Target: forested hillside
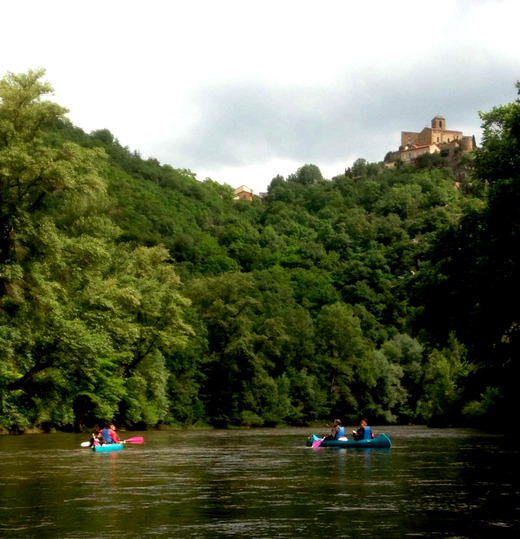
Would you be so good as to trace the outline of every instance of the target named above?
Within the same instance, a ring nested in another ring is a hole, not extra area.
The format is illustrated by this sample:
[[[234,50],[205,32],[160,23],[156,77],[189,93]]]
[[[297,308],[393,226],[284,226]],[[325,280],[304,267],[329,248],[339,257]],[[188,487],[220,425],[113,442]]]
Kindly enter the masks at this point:
[[[373,423],[488,424],[512,412],[513,374],[518,345],[519,252],[520,100],[482,115],[485,133],[482,148],[458,163],[472,171],[464,178],[443,160],[427,158],[389,169],[358,159],[349,173],[325,180],[317,166],[307,163],[286,178],[274,177],[263,200],[234,201],[232,188],[130,152],[106,128],[88,134],[68,121],[65,110],[45,97],[52,91],[41,70],[23,74],[7,74],[0,86],[0,430],[19,433],[31,429],[83,429],[110,419],[129,428],[149,428],[164,425],[260,426],[303,425],[334,417],[355,423],[363,415]]]

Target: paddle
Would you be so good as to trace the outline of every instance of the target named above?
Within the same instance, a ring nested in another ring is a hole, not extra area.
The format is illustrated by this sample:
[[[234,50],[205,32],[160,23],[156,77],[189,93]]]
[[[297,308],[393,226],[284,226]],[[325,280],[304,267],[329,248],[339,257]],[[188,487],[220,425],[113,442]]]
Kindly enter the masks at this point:
[[[122,443],[129,443],[138,444],[142,444],[144,443],[144,439],[142,436],[138,436],[136,437],[132,437],[126,440],[122,441]]]
[[[317,440],[312,443],[312,447],[315,448],[319,447],[321,444],[321,443],[325,437],[321,439],[319,439]]]

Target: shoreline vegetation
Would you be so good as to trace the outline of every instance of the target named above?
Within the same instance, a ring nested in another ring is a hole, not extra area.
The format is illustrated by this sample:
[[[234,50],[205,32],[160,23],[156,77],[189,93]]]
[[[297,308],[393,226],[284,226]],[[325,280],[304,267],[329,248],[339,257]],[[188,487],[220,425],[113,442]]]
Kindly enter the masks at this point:
[[[306,164],[287,177],[273,177],[265,197],[235,201],[233,188],[139,155],[122,146],[107,128],[87,133],[67,120],[67,110],[48,99],[53,90],[42,69],[22,74],[8,73],[0,82],[0,433],[86,431],[108,420],[129,431],[163,428],[312,426],[322,418],[341,417],[345,424],[357,424],[362,416],[374,424],[486,427],[511,424],[515,409],[515,362],[520,353],[519,286],[520,255],[515,248],[520,230],[520,100],[482,114],[483,144],[471,153],[426,155],[390,168],[358,158],[346,172],[326,180],[316,165]]]
[[[130,436],[134,433],[167,432],[206,431],[224,430],[225,431],[259,431],[300,429],[306,429],[311,433],[325,436],[330,430],[332,426],[332,422],[328,425],[322,422],[303,426],[279,425],[268,427],[231,426],[220,428],[209,425],[169,426],[163,425],[139,430],[123,428],[117,430],[121,436]],[[402,429],[404,433],[408,428],[438,429],[445,430],[460,429],[480,432],[493,435],[497,434],[516,439],[517,435],[515,433],[505,432],[500,428],[492,426],[483,426],[479,427],[446,425],[442,427],[431,427],[425,424],[394,424],[390,425],[374,425],[372,429],[379,434],[383,433],[387,427]],[[22,432],[15,433],[4,430],[0,430],[0,437],[5,436],[26,436],[51,435],[90,434],[93,430],[87,428],[80,430],[64,430],[52,429],[49,431],[45,431],[40,428],[32,428]],[[355,424],[351,424],[353,429]],[[351,435],[346,437],[351,439]]]

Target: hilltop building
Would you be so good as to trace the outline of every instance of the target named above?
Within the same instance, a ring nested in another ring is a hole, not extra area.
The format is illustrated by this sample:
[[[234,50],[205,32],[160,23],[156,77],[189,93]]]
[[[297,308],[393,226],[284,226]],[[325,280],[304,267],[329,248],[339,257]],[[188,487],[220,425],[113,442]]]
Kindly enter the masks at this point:
[[[253,189],[250,188],[244,185],[242,185],[234,190],[234,200],[247,200],[251,201],[253,199],[254,193]]]
[[[430,144],[422,145],[410,144],[403,149],[396,153],[400,159],[404,162],[409,162],[415,159],[419,156],[423,154],[427,153],[431,154],[440,152],[441,148],[436,144]]]
[[[398,152],[394,152],[388,155],[385,161],[391,166],[399,159],[404,162],[409,162],[415,159],[420,155],[427,153],[436,153],[446,149],[451,152],[458,148],[463,152],[470,152],[474,150],[474,136],[466,136],[460,131],[446,129],[446,121],[444,117],[440,115],[436,115],[431,121],[431,127],[426,127],[420,132],[401,131],[401,145]]]
[[[464,136],[461,131],[450,130],[446,129],[446,119],[442,116],[437,114],[431,121],[431,127],[425,127],[420,133],[403,131],[401,133],[401,146],[404,148],[416,145],[448,144],[459,140],[464,151],[473,151],[473,136]]]

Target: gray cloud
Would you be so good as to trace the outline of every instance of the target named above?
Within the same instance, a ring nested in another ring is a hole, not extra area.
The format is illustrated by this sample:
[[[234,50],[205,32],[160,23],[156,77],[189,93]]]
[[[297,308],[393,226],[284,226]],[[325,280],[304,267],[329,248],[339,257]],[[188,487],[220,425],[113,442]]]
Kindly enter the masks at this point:
[[[479,137],[480,120],[477,113],[516,99],[515,81],[520,77],[520,58],[517,53],[516,29],[520,8],[517,0],[438,1],[434,7],[420,2],[406,9],[387,0],[359,3],[331,0],[321,5],[308,1],[264,2],[260,8],[240,1],[220,3],[198,0],[186,3],[157,2],[143,8],[136,0],[115,1],[103,6],[105,16],[101,24],[110,30],[121,57],[115,65],[102,40],[91,40],[91,28],[100,24],[96,9],[85,12],[79,4],[55,13],[41,7],[28,17],[21,3],[6,4],[6,20],[23,18],[30,26],[25,47],[10,47],[18,38],[17,27],[9,24],[0,35],[0,44],[9,53],[0,58],[1,68],[18,72],[40,64],[49,68],[49,78],[57,90],[60,103],[71,109],[71,119],[86,131],[107,127],[124,145],[176,167],[187,168],[220,181],[268,183],[273,176],[309,162],[341,170],[359,156],[375,162],[400,145],[400,130],[421,130],[437,114],[444,114],[449,126]],[[76,39],[74,49],[62,49],[64,27],[66,36]],[[81,17],[81,26],[71,22]]]
[[[515,72],[511,65],[492,58],[470,62],[467,55],[454,53],[448,64],[446,57],[416,64],[398,73],[347,72],[333,84],[325,86],[314,80],[305,85],[280,85],[267,82],[209,85],[202,87],[192,96],[198,111],[198,121],[169,151],[196,167],[241,166],[274,158],[290,159],[300,163],[350,161],[358,157],[374,161],[382,160],[387,151],[398,149],[401,130],[421,130],[437,114],[445,115],[449,127],[479,136],[480,119],[477,112],[514,99]]]

